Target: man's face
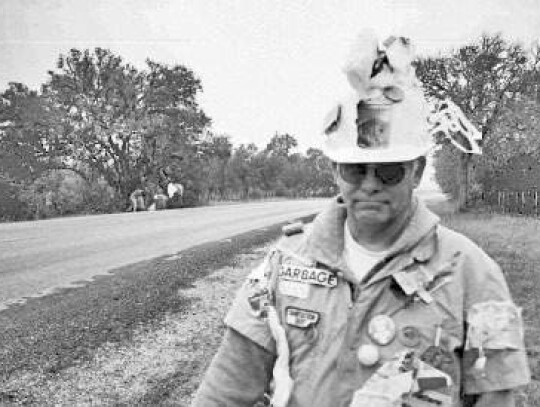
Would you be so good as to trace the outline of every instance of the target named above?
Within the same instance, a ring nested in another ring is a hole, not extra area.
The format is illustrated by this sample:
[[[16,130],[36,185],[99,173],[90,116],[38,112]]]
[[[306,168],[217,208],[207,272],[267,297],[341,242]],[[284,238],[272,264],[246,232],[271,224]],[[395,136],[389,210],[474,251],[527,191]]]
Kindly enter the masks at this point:
[[[384,229],[394,222],[398,221],[407,215],[412,203],[412,192],[418,185],[422,176],[425,165],[425,157],[417,160],[403,163],[382,164],[338,164],[334,166],[334,175],[350,217],[358,227],[364,227],[372,229]]]

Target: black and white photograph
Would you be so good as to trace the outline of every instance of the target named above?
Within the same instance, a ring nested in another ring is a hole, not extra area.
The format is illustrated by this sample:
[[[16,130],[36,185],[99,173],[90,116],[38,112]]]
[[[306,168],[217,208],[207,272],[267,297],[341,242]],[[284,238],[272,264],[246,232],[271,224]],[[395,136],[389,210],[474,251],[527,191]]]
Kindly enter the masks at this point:
[[[0,406],[91,407],[540,407],[540,0],[0,0]]]

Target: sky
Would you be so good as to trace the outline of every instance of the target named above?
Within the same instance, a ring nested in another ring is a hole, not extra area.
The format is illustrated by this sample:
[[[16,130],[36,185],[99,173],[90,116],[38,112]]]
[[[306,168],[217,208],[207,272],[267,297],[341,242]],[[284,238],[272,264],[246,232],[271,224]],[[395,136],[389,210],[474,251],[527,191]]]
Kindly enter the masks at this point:
[[[263,148],[274,134],[287,132],[298,140],[300,151],[321,146],[323,117],[349,87],[341,70],[354,37],[364,28],[374,29],[383,39],[391,33],[410,37],[419,54],[439,54],[478,38],[483,32],[500,33],[509,40],[518,41],[527,47],[540,39],[540,0],[305,0],[0,0],[0,89],[5,89],[10,81],[21,82],[36,90],[47,78],[47,71],[54,68],[59,55],[67,53],[70,48],[108,48],[128,62],[144,70],[146,58],[170,65],[182,64],[192,69],[202,82],[203,92],[198,99],[202,109],[212,118],[212,129],[215,133],[229,135],[234,145],[253,142]]]

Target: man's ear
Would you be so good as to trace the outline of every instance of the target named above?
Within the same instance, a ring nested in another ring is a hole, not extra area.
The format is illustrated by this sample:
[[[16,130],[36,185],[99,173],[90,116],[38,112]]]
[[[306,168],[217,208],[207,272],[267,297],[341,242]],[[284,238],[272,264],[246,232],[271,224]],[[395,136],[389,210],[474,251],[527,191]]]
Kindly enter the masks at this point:
[[[413,178],[414,188],[418,187],[421,181],[426,165],[426,156],[422,156],[415,160],[414,172],[413,174]]]

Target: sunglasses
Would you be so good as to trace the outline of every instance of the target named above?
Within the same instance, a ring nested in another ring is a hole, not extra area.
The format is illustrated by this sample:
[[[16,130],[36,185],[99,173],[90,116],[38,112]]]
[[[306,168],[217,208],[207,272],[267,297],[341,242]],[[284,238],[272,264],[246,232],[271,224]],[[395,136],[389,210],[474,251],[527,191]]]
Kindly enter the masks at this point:
[[[394,186],[402,182],[411,163],[406,162],[401,162],[399,163],[369,164],[354,163],[338,164],[339,173],[342,179],[349,184],[358,185],[362,184],[367,175],[369,166],[371,167],[375,177],[385,185],[390,186]]]

